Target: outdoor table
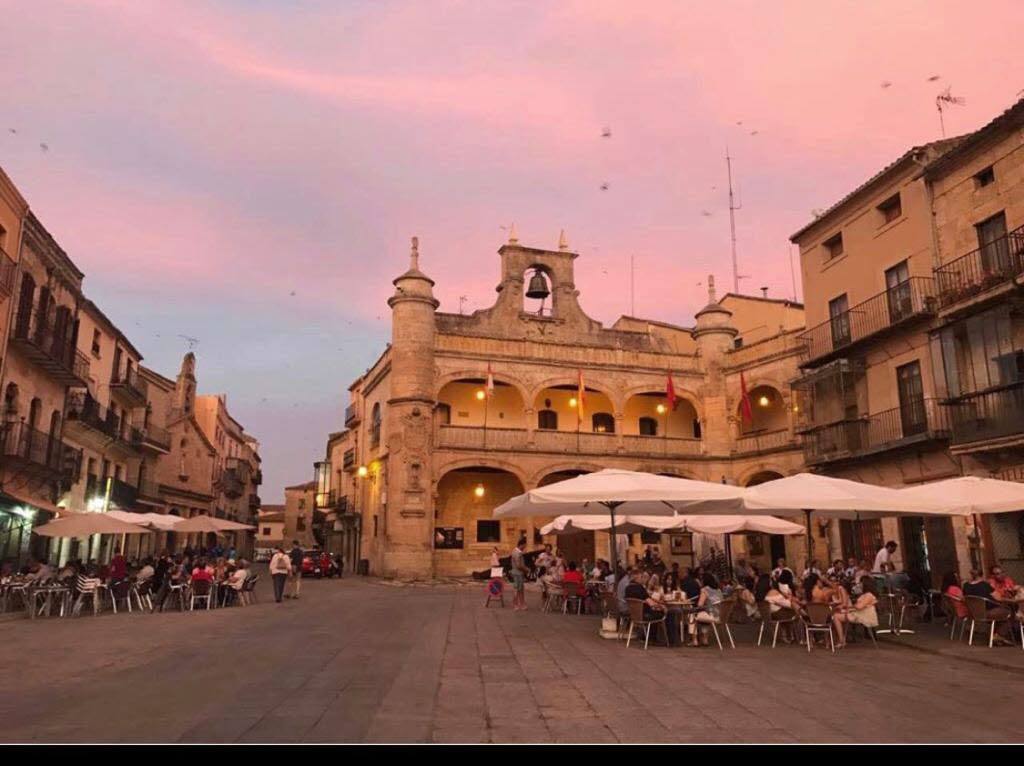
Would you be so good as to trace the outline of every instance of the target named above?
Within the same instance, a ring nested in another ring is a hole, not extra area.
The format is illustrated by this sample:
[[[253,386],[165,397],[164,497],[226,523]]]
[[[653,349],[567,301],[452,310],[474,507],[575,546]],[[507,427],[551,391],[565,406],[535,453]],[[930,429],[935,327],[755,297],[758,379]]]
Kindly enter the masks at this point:
[[[685,628],[693,622],[693,617],[700,609],[695,602],[687,599],[666,598],[661,602],[668,610],[678,612],[680,616],[679,624],[681,645],[687,646],[686,636],[684,633]]]
[[[903,593],[882,593],[879,598],[888,600],[889,606],[889,627],[875,630],[875,635],[888,634],[898,636],[905,633],[910,634],[915,634],[914,630],[903,627],[903,619],[905,612],[905,602],[900,602],[907,597]]]

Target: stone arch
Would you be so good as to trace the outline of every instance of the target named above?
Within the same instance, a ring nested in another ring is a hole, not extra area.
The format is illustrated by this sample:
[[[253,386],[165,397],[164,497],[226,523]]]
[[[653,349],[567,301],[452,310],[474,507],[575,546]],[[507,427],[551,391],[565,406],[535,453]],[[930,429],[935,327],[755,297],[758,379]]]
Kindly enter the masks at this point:
[[[788,430],[790,423],[790,406],[785,390],[770,383],[762,382],[747,386],[753,420],[749,423],[743,416],[741,395],[738,395],[733,412],[740,436],[758,432]]]
[[[753,486],[758,483],[765,481],[784,477],[791,474],[782,467],[774,464],[759,464],[750,467],[740,474],[738,485],[742,487]],[[756,479],[760,479],[752,484],[751,482]]]
[[[703,422],[704,415],[700,400],[696,392],[688,388],[682,387],[674,382],[674,387],[677,398],[688,402],[693,408],[698,418]],[[621,406],[624,406],[632,397],[646,393],[652,393],[658,391],[664,391],[665,387],[665,383],[663,381],[660,385],[656,383],[632,386],[622,392]]]
[[[519,465],[505,460],[488,457],[471,457],[448,461],[437,467],[435,474],[434,484],[435,490],[446,474],[456,470],[475,467],[491,468],[505,471],[514,475],[525,489],[533,485],[527,483],[526,477]]]
[[[526,485],[528,489],[536,488],[544,477],[555,473],[570,472],[576,471],[586,473],[593,473],[604,469],[606,466],[597,463],[585,461],[566,462],[547,465],[542,468],[535,471],[529,478],[529,483]]]
[[[552,377],[533,385],[529,391],[526,400],[528,407],[533,408],[539,396],[545,389],[560,386],[571,385],[575,387],[578,383],[578,378],[572,374]],[[623,401],[620,396],[620,392],[612,387],[593,384],[584,371],[584,385],[588,391],[594,391],[604,395],[609,399],[613,409],[613,415],[621,412]]]
[[[438,399],[443,388],[451,383],[469,379],[477,380],[486,379],[487,373],[486,369],[468,369],[446,374],[437,378],[435,385],[435,399]],[[494,381],[509,385],[517,390],[526,408],[530,406],[531,399],[529,390],[525,384],[517,378],[504,372],[492,372]]]

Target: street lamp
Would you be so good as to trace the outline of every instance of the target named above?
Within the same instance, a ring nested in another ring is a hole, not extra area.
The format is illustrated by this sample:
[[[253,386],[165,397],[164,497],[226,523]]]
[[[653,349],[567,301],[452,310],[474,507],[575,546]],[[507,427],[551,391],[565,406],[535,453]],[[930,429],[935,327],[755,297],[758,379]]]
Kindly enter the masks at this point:
[[[357,469],[357,476],[360,478],[365,478],[368,474],[368,468],[364,465],[360,465]]]
[[[765,408],[769,406],[771,402],[770,398],[766,395],[762,394],[758,401],[760,407]]]
[[[486,395],[484,390],[477,390],[475,395],[477,400],[479,401],[483,401],[484,400]]]
[[[659,415],[663,415],[666,413],[667,409],[665,405],[660,403],[656,406],[656,410]]]
[[[478,498],[483,498],[485,494],[485,489],[483,484],[478,484],[474,489],[474,495]]]

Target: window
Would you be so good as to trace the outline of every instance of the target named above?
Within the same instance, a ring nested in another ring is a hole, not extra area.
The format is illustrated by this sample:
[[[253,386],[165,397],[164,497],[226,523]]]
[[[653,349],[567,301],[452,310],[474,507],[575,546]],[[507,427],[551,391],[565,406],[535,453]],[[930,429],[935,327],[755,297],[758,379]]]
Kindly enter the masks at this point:
[[[693,418],[693,434],[694,438],[698,439],[702,438],[702,434],[701,425],[699,418]]]
[[[990,185],[995,182],[994,168],[993,166],[989,166],[974,176],[976,184],[978,188]]]
[[[601,433],[615,433],[615,424],[614,417],[609,413],[595,413],[592,417],[592,428],[594,432]]]
[[[829,260],[836,258],[844,254],[843,240],[842,233],[838,233],[823,243],[826,253],[826,259]]]
[[[829,310],[833,348],[838,348],[850,343],[851,339],[849,320],[849,304],[847,295],[843,294],[829,302]]]
[[[451,408],[449,404],[439,403],[436,407],[438,423],[441,425],[450,425],[451,421]]]
[[[651,436],[657,436],[658,426],[656,419],[651,417],[641,417],[638,421],[638,427],[640,435]]]
[[[496,520],[477,520],[477,543],[496,543],[500,542],[500,521]]]
[[[296,520],[296,531],[306,531],[306,521],[304,516],[299,515]]]
[[[882,218],[883,225],[892,221],[902,216],[901,198],[899,193],[896,194],[882,202],[877,208]]]
[[[262,536],[267,537],[271,536],[271,528],[269,527],[263,527],[262,534]]]
[[[927,419],[924,400],[924,394],[919,361],[916,361],[897,367],[896,371],[902,430],[903,437],[921,433],[927,430]]]
[[[372,411],[371,425],[370,430],[370,447],[378,447],[380,443],[381,419],[381,413],[380,402],[374,404]]]
[[[736,337],[734,340],[734,348],[738,349],[742,347],[743,345],[743,339],[740,337]]]
[[[998,273],[1013,268],[1008,248],[1005,212],[1001,212],[976,225],[977,236],[979,245],[982,269],[988,273],[994,272]]]
[[[913,304],[911,290],[911,286],[907,261],[905,260],[885,271],[885,277],[889,314],[891,323],[895,323],[905,318],[913,313]]]
[[[304,510],[305,508],[305,503],[304,499],[299,499],[298,502],[298,506],[299,510]]]
[[[102,335],[98,329],[94,329],[91,347],[91,351],[94,356],[100,358],[101,342]]]
[[[538,411],[538,429],[543,430],[557,430],[558,426],[558,417],[556,412],[552,410],[547,409]]]

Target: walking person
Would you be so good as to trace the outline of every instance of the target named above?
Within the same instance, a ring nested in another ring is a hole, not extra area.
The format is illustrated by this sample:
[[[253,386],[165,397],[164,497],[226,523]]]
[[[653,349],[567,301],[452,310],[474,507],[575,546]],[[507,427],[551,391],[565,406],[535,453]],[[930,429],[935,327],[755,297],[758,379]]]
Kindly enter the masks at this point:
[[[290,574],[292,582],[292,592],[290,597],[294,599],[299,599],[301,587],[302,575],[302,563],[304,556],[302,549],[299,545],[298,540],[293,540],[293,546],[289,553],[292,568]]]
[[[278,547],[269,564],[269,570],[273,581],[275,601],[281,603],[284,593],[286,581],[292,570],[292,565],[290,557],[285,552],[283,547]]]
[[[513,610],[526,610],[525,593],[525,576],[528,571],[524,559],[524,549],[526,545],[526,538],[520,538],[515,549],[513,549],[511,556],[511,562],[509,575],[514,585]]]

